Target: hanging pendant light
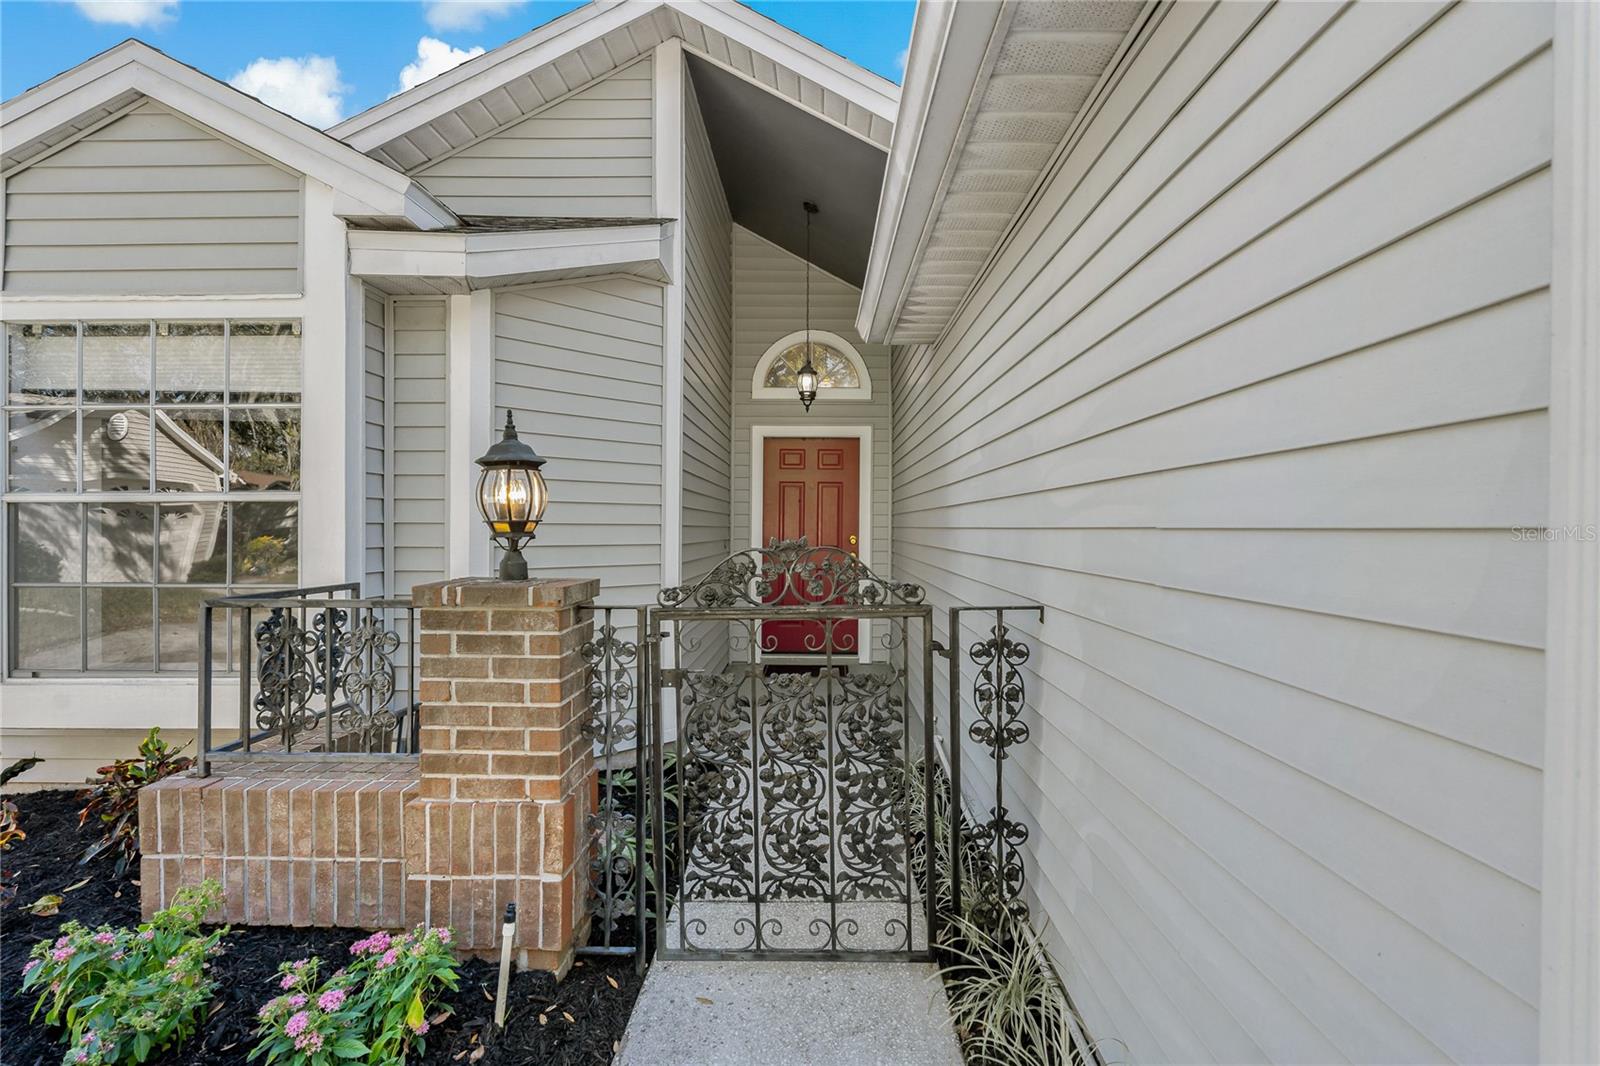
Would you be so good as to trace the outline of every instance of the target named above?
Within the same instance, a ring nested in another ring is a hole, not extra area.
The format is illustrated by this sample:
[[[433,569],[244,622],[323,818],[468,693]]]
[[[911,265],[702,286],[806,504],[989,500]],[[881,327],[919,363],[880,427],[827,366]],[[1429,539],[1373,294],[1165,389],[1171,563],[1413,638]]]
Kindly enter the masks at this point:
[[[815,202],[805,201],[803,207],[806,213],[805,230],[805,334],[803,363],[796,375],[797,391],[804,408],[808,412],[817,395],[819,375],[812,361],[812,346],[809,321],[810,311],[810,274],[811,270],[810,245],[811,219],[819,210]]]

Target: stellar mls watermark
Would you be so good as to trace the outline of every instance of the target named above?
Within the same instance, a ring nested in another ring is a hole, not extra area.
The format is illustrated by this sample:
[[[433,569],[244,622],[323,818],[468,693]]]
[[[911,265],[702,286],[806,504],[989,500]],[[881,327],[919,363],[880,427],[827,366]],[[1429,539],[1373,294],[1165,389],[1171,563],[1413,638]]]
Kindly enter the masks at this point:
[[[1594,542],[1600,539],[1600,525],[1590,524],[1578,524],[1555,527],[1513,527],[1511,531],[1513,539],[1519,541],[1562,542]]]

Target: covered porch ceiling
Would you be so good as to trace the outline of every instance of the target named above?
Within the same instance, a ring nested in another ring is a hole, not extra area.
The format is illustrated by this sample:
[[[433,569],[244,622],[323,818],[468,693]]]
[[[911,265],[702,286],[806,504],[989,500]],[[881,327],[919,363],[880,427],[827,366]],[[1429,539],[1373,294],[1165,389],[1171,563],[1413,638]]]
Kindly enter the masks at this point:
[[[689,71],[734,221],[797,256],[805,254],[805,200],[815,201],[820,210],[812,220],[811,263],[858,288],[862,285],[887,153],[882,148],[821,119],[768,90],[691,54],[688,59]]]

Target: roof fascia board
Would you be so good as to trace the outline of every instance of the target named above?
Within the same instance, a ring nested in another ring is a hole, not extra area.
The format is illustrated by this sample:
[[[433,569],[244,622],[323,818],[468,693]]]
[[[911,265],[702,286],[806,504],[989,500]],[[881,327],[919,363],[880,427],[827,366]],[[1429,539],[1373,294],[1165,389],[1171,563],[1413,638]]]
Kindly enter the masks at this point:
[[[6,125],[42,107],[48,106],[56,100],[113,70],[132,62],[141,51],[155,52],[135,40],[129,39],[11,98],[0,103],[0,125]]]
[[[704,0],[664,0],[664,6],[757,52],[889,121],[894,120],[900,101],[900,89],[891,82],[839,56],[813,41],[739,4]]]
[[[338,190],[342,215],[404,218],[416,224],[452,225],[455,217],[405,176],[322,133],[139,42],[131,40],[0,106],[0,136],[13,145],[44,136],[75,118],[131,90],[163,104],[220,135]]]
[[[458,66],[330,128],[327,133],[361,152],[368,152],[499,87],[644,16],[647,10],[622,0],[598,0],[558,18],[524,36]]]
[[[906,79],[895,124],[856,324],[857,332],[870,342],[884,342],[903,306],[912,277],[947,191],[976,110],[983,97],[1014,11],[1014,0],[992,3],[952,2],[919,4],[907,61]]]

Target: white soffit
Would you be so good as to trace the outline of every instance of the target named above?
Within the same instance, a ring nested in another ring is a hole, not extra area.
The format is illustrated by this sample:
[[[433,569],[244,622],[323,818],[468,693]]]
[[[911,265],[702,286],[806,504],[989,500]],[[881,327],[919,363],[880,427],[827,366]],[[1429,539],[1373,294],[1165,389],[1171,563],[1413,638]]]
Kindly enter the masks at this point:
[[[688,50],[761,86],[880,148],[888,148],[899,97],[898,87],[738,4],[705,0],[597,0],[329,129],[329,133],[377,159],[409,174],[532,114],[576,90],[645,55],[667,39],[680,38]]]
[[[857,325],[860,333],[873,342],[926,343],[938,339],[987,263],[1148,6],[1147,0],[957,0],[920,6],[908,59],[904,95],[886,175]]]

